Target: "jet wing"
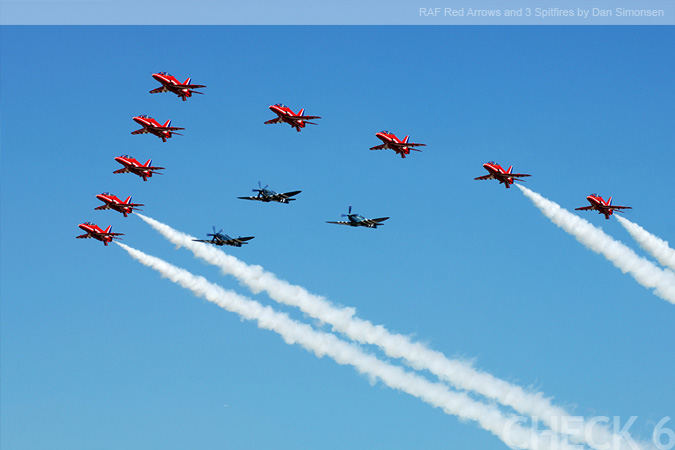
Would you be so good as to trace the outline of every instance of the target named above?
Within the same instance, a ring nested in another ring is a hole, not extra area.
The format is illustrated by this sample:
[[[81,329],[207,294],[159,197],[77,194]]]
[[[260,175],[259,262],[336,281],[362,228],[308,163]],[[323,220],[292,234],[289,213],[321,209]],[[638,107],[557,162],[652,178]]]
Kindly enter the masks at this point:
[[[386,148],[387,146],[387,144],[380,144],[382,145],[375,146],[370,148],[370,150],[381,150]]]
[[[103,210],[110,209],[110,206],[108,204],[104,204],[104,205],[99,206],[94,209],[96,210]]]
[[[190,84],[188,85],[178,85],[177,87],[184,89],[195,89],[208,87],[205,85]]]
[[[389,144],[394,146],[401,147],[411,147],[422,146],[426,146],[426,144],[418,143],[405,143],[401,142],[401,143],[396,142],[392,142]]]
[[[108,236],[112,237],[116,236],[125,235],[122,233],[115,233],[111,232],[107,233],[103,232],[105,233],[100,233],[101,236]]]
[[[140,134],[146,134],[150,132],[145,128],[141,128],[143,129],[136,130],[130,133],[133,135]]]
[[[506,174],[507,176],[511,178],[516,178],[529,177],[532,175],[528,174],[524,174],[512,173],[510,174]]]
[[[277,118],[272,119],[264,122],[264,124],[271,124],[282,123],[283,121],[281,117],[277,117]]]
[[[575,210],[592,210],[596,208],[593,206],[587,206],[583,207],[575,208]]]
[[[179,127],[160,127],[156,129],[159,130],[165,130],[169,131],[180,130],[185,130],[185,128]],[[174,134],[178,134],[180,133],[176,133]]]
[[[130,171],[130,169],[126,167],[125,168],[119,169],[113,172],[114,174],[125,173],[129,173]]]
[[[487,174],[489,175],[480,176],[473,179],[475,180],[489,180],[496,179],[496,178],[493,174]]]
[[[152,94],[157,93],[161,93],[168,92],[169,90],[166,86],[163,86],[159,87],[148,92]]]
[[[308,120],[319,119],[322,117],[318,116],[307,116],[291,115],[293,116],[288,116],[289,119],[298,120]]]
[[[84,234],[82,235],[76,236],[77,239],[86,239],[91,238],[93,237],[89,234]]]

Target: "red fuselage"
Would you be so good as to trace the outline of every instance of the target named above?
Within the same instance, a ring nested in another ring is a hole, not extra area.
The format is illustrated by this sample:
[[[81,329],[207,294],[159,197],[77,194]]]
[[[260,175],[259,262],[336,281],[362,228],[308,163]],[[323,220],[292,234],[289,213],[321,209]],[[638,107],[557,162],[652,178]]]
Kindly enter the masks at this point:
[[[273,112],[284,122],[289,124],[299,130],[299,128],[305,128],[306,126],[303,120],[295,119],[291,117],[296,115],[289,107],[276,105],[272,105],[268,108]]]
[[[204,85],[191,84],[191,79],[187,78],[184,83],[182,83],[172,75],[165,72],[151,74],[154,79],[162,84],[161,87],[151,90],[150,93],[154,93],[171,92],[179,96],[184,101],[186,101],[188,97],[192,97],[192,93],[203,94],[194,90],[194,89],[207,87]]]
[[[143,128],[132,132],[131,134],[145,134],[149,133],[161,138],[163,142],[172,137],[173,134],[180,134],[173,131],[174,130],[184,129],[183,128],[171,127],[171,120],[169,120],[163,125],[159,124],[154,118],[144,115],[132,117],[134,121],[143,127]]]
[[[600,196],[594,193],[587,196],[586,198],[590,204],[590,206],[575,208],[575,210],[595,210],[604,215],[606,219],[609,219],[609,216],[611,216],[615,210],[619,212],[624,209],[631,209],[631,207],[626,206],[612,205],[612,196],[605,200]]]
[[[421,151],[413,148],[419,146],[425,146],[425,144],[408,142],[409,134],[402,140],[398,138],[395,134],[388,131],[381,131],[376,133],[376,137],[381,140],[383,144],[370,148],[370,150],[376,150],[389,149],[393,150],[403,158],[410,154],[410,150]]]
[[[79,228],[83,230],[87,234],[83,235],[77,236],[77,238],[83,239],[89,238],[93,238],[103,242],[106,247],[110,241],[111,243],[115,235],[119,235],[119,233],[110,234],[109,232],[112,226],[110,226],[104,231],[97,225],[89,222],[85,222],[78,225]]]
[[[513,178],[508,175],[506,170],[502,168],[502,166],[498,164],[489,162],[484,164],[483,163],[483,167],[496,179],[501,183],[505,184],[506,188],[509,188],[514,182]]]
[[[148,160],[145,165],[143,165],[133,157],[126,155],[113,158],[119,163],[122,164],[125,168],[114,171],[113,173],[133,173],[143,178],[144,181],[147,181],[147,178],[152,177],[153,173],[157,173],[162,174],[156,171],[164,169],[163,167],[152,167],[152,160]]]
[[[511,166],[506,170],[500,165],[493,161],[490,161],[482,165],[490,174],[481,176],[475,178],[475,180],[491,180],[495,179],[499,181],[500,184],[504,184],[507,189],[516,181],[525,181],[520,179],[522,177],[529,177],[529,174],[513,173],[513,166]]]
[[[96,198],[103,202],[105,204],[94,209],[99,210],[111,209],[117,211],[121,213],[126,217],[131,213],[133,213],[134,208],[140,206],[145,206],[143,205],[130,203],[131,199],[130,195],[124,202],[115,195],[108,193],[96,194]]]
[[[309,122],[309,120],[322,118],[318,116],[304,116],[304,108],[302,109],[296,114],[287,106],[279,103],[279,104],[270,105],[268,108],[278,116],[274,119],[269,120],[264,123],[266,124],[287,123],[297,130],[298,132],[308,124],[317,125],[313,122]]]

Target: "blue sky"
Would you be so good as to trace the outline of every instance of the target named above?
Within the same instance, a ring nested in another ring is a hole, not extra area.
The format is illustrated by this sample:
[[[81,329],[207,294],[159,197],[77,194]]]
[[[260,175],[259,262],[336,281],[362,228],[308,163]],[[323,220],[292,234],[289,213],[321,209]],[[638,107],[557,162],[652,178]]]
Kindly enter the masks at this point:
[[[144,214],[201,238],[215,225],[231,235],[256,235],[248,246],[225,251],[342,305],[354,306],[360,316],[417,338],[449,356],[476,360],[474,365],[508,381],[538,389],[581,416],[639,416],[631,432],[648,438],[656,422],[674,413],[673,308],[551,223],[517,190],[474,180],[488,159],[533,175],[525,185],[568,209],[585,205],[585,196],[594,191],[634,208],[625,216],[666,240],[675,241],[672,196],[674,86],[672,28],[628,27],[16,27],[0,27],[2,122],[0,249],[2,264],[2,448],[10,449],[65,448],[505,448],[499,440],[471,423],[463,423],[407,395],[389,389],[325,358],[320,359],[190,294],[137,263],[116,246],[74,239],[83,220],[124,233],[125,243],[248,295],[238,283],[169,244],[137,217],[97,210],[96,194],[107,191],[145,205]],[[147,94],[157,85],[150,74],[162,70],[207,86],[205,94],[182,102],[172,94]],[[324,117],[298,134],[286,125],[262,125],[273,116],[267,105],[278,102]],[[389,151],[368,152],[383,128],[428,145],[404,160]],[[136,114],[145,114],[187,129],[166,143],[150,135],[132,136]],[[144,182],[136,176],[111,174],[120,167],[112,158],[124,154],[165,167],[164,175]],[[262,204],[235,199],[256,187],[258,180],[278,191],[303,190],[292,205]],[[350,206],[367,217],[392,217],[377,231],[327,225]],[[618,222],[589,212],[582,216],[643,254]],[[278,307],[301,320],[301,313]]]

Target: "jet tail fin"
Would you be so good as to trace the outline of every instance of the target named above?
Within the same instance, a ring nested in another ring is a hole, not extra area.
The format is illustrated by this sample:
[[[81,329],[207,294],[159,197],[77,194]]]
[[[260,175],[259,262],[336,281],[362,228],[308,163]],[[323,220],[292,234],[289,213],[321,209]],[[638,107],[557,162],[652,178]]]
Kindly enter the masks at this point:
[[[144,167],[150,167],[152,164],[152,159],[149,159],[144,165]]]
[[[187,78],[183,84],[185,85],[189,85],[191,81],[191,78]]]
[[[408,143],[409,141],[409,135],[406,135],[406,136],[403,140],[402,142],[404,143]]]
[[[164,128],[169,127],[170,127],[171,123],[171,119],[170,119],[166,121],[163,126]]]
[[[128,196],[124,202],[126,204],[130,203],[132,197],[130,196]]]
[[[506,173],[511,174],[512,172],[513,166],[510,166],[507,171]]]
[[[607,201],[607,204],[610,205],[612,204],[612,198],[611,195]]]
[[[302,116],[304,113],[305,109],[303,108],[298,112],[298,116]]]
[[[109,225],[105,230],[105,231],[103,232],[108,233],[111,231],[112,225]]]

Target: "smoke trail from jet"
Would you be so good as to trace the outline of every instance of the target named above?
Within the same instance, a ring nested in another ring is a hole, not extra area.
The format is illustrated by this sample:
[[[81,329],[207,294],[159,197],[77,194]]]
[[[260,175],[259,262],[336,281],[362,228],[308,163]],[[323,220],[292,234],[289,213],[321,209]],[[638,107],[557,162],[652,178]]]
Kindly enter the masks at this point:
[[[546,436],[520,426],[518,418],[506,416],[495,406],[477,402],[464,393],[450,391],[445,385],[431,382],[418,375],[406,371],[363,352],[357,345],[346,342],[332,334],[314,330],[310,325],[298,322],[272,308],[227,290],[187,271],[121,243],[115,242],[139,262],[157,271],[163,276],[224,309],[237,314],[245,319],[257,322],[258,327],[276,332],[289,344],[298,344],[319,357],[328,356],[341,365],[351,365],[360,373],[378,379],[391,388],[405,392],[441,409],[448,414],[473,421],[502,440],[508,447],[538,450],[575,450],[579,448],[553,436]]]
[[[540,393],[532,393],[473,367],[467,362],[447,358],[443,353],[431,349],[420,343],[413,342],[408,336],[392,333],[387,328],[356,317],[354,308],[337,307],[323,297],[312,294],[303,288],[278,279],[274,274],[267,272],[260,266],[251,266],[214,247],[194,242],[192,237],[144,215],[137,215],[175,245],[187,248],[197,257],[220,268],[224,274],[234,276],[256,294],[264,290],[277,302],[299,308],[311,317],[332,325],[334,330],[343,333],[351,339],[361,343],[377,345],[390,357],[404,359],[412,367],[418,370],[427,370],[458,388],[473,391],[531,417],[536,417],[556,432],[569,434],[577,442],[593,441],[603,444],[614,441],[615,437],[605,426],[597,425],[593,426],[594,435],[592,439],[588,439],[581,427],[569,426],[567,419],[578,420],[562,408],[554,406],[551,401]]]
[[[619,222],[645,251],[649,252],[660,264],[669,268],[675,271],[675,250],[669,247],[668,242],[663,240],[656,236],[650,233],[640,226],[622,217],[616,216]]]
[[[542,212],[546,216],[555,224],[573,236],[584,245],[593,251],[602,255],[623,272],[628,273],[640,284],[646,288],[654,290],[655,295],[675,305],[675,276],[672,272],[663,270],[646,259],[639,256],[632,250],[619,241],[615,240],[587,221],[566,210],[559,205],[520,185],[516,185]]]

